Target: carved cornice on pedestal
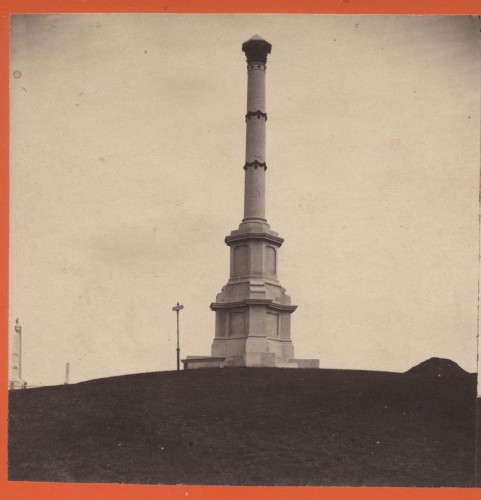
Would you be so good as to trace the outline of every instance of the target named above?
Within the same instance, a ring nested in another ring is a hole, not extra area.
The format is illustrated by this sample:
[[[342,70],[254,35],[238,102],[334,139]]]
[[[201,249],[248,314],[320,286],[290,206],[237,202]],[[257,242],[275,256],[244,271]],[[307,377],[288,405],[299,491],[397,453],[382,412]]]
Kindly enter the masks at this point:
[[[293,312],[297,309],[297,305],[290,305],[280,304],[275,302],[271,299],[250,299],[248,298],[241,301],[236,302],[220,303],[211,303],[210,306],[211,310],[216,311],[214,310],[230,309],[239,308],[247,306],[265,306],[269,309],[273,309],[281,311]]]
[[[248,240],[264,240],[270,242],[274,244],[278,247],[280,247],[284,241],[284,239],[265,232],[250,232],[248,233],[232,234],[226,237],[224,241],[229,247],[232,243],[236,242]]]

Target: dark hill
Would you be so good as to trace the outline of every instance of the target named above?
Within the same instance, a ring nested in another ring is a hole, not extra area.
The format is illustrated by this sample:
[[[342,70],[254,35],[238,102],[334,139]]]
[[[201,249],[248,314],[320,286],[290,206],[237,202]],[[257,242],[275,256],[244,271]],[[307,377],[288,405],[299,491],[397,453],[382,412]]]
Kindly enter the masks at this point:
[[[415,366],[408,371],[408,373],[427,376],[446,377],[455,377],[464,376],[468,373],[461,368],[458,364],[451,360],[442,358],[433,357]]]
[[[453,377],[431,378],[415,374],[340,370],[243,369],[239,368],[150,373],[96,380],[73,385],[11,391],[9,413],[9,479],[36,481],[274,485],[429,486],[474,486],[476,376],[466,373]]]

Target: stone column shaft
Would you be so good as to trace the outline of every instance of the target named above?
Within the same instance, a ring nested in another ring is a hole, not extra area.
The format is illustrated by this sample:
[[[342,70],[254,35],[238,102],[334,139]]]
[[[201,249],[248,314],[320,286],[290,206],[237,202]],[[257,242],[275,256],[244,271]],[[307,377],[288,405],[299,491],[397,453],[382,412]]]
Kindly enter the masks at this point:
[[[247,57],[248,87],[247,96],[246,133],[246,143],[244,205],[244,221],[259,221],[266,222],[265,209],[265,172],[266,168],[265,149],[266,120],[267,120],[265,100],[265,76],[267,55],[270,51],[272,45],[259,38],[253,38],[244,44],[243,49]]]

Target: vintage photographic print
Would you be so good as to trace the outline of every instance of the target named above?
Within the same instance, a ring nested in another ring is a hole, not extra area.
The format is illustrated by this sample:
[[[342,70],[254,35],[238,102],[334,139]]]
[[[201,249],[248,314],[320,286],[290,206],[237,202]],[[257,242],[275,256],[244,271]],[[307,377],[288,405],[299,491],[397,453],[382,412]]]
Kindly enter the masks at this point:
[[[480,19],[476,16],[205,14],[20,14],[11,16],[10,55],[10,241],[8,475],[10,481],[143,484],[443,487],[476,487],[476,445],[480,128]]]

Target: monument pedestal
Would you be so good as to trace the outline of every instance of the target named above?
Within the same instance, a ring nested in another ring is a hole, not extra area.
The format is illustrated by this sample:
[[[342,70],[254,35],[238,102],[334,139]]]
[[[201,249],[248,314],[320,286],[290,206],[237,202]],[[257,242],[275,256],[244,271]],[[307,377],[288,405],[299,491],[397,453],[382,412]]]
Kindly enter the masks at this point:
[[[294,358],[294,348],[291,339],[291,315],[296,309],[277,278],[277,262],[278,250],[284,241],[269,226],[265,221],[245,221],[233,232],[224,240],[230,248],[230,279],[210,308],[216,312],[215,338],[212,345],[212,356],[220,356],[225,358],[225,366],[268,367],[299,367],[299,363]]]

